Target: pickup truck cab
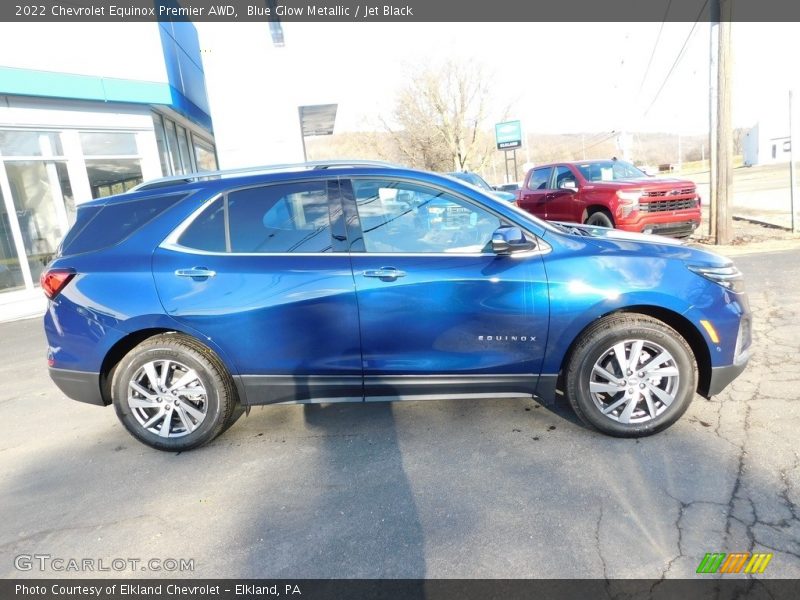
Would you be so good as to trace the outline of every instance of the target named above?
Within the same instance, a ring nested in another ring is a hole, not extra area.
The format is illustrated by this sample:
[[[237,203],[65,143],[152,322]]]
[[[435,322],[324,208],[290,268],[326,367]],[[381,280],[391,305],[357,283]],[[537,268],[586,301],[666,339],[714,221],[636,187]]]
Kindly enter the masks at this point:
[[[553,163],[535,167],[527,173],[523,185],[517,193],[517,205],[531,214],[552,221],[575,222],[598,226],[611,227],[632,232],[653,233],[678,237],[688,237],[699,226],[701,217],[700,200],[692,181],[669,178],[653,178],[626,162],[612,159]]]

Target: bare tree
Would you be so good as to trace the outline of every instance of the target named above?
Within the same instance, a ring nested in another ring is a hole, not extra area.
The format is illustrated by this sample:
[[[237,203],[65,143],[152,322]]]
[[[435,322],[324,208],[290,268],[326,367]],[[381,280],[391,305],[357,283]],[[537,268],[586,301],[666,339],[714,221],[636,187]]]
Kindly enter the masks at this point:
[[[480,170],[487,164],[492,148],[492,139],[481,130],[485,128],[489,110],[490,81],[485,68],[477,63],[459,63],[448,61],[439,66],[426,66],[412,74],[409,85],[399,92],[391,118],[392,126],[386,119],[382,119],[384,126],[390,133],[405,160],[413,166],[442,171]]]

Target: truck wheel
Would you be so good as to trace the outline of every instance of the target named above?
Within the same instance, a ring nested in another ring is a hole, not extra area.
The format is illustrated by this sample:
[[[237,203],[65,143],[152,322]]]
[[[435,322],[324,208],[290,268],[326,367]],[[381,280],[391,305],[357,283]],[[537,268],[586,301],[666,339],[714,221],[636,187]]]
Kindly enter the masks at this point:
[[[610,214],[606,211],[601,209],[596,211],[587,217],[585,221],[585,225],[613,228],[614,224]]]
[[[603,319],[588,328],[582,335],[571,353],[564,373],[565,393],[578,417],[588,424],[609,435],[620,437],[642,437],[664,430],[678,420],[688,407],[696,391],[697,373],[696,363],[691,348],[680,334],[662,322],[644,315],[632,314],[618,314]]]
[[[111,386],[113,403],[118,417],[127,430],[141,442],[156,449],[170,451],[188,450],[208,443],[233,424],[242,412],[236,409],[238,399],[232,379],[222,363],[209,349],[190,337],[180,334],[161,334],[147,339],[129,352],[120,362],[114,373]]]

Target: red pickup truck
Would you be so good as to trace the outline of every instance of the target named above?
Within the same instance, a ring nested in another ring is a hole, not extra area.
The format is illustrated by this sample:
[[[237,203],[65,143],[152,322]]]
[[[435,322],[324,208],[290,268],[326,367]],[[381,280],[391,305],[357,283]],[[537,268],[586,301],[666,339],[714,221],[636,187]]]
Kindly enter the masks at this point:
[[[653,178],[626,162],[613,159],[554,163],[538,166],[529,171],[520,190],[516,192],[518,207],[546,220],[574,222],[609,227],[635,232],[653,233],[678,237],[687,237],[699,226],[701,218],[700,200],[693,182],[679,179]]]

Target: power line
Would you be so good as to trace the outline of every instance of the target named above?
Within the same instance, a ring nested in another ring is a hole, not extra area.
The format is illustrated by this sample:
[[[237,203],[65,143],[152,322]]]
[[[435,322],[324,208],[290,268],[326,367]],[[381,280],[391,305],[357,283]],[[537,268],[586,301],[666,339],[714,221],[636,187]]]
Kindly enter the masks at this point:
[[[590,145],[585,147],[586,150],[604,143],[614,138],[617,134],[617,132],[613,131],[612,131],[603,138],[593,144]]]
[[[640,95],[652,64],[653,59],[655,55],[671,6],[673,0],[669,0],[657,35],[656,40],[646,67],[645,72],[639,87],[638,94]]]
[[[655,96],[643,114],[645,117],[658,99],[674,70],[684,55],[685,50],[697,26],[700,19],[708,4],[709,0],[705,0],[705,1],[698,14],[693,25],[682,46],[677,56]]]
[[[574,155],[587,149],[595,146],[606,141],[615,135],[617,133],[613,130],[610,134],[607,132],[601,132],[593,134],[587,139],[583,139],[580,146],[572,150],[570,154]],[[594,142],[595,140],[600,140],[588,146],[584,145],[588,142]],[[603,136],[607,136],[604,139],[598,139]]]

